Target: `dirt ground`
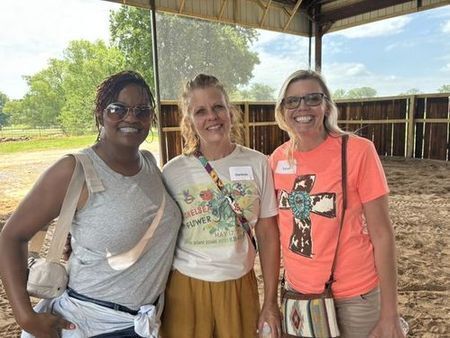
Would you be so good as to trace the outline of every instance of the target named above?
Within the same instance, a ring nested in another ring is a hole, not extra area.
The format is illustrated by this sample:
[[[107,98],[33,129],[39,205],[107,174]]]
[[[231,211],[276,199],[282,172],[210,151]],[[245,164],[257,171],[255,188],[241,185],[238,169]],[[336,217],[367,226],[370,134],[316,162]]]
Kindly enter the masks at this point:
[[[449,292],[450,278],[449,241],[450,219],[450,163],[437,161],[390,158],[382,160],[391,189],[390,204],[391,217],[395,230],[397,244],[400,312],[410,325],[409,337],[450,337],[450,315]],[[9,155],[0,153],[0,230],[7,218],[38,177],[49,165],[69,150],[63,151],[50,151]],[[0,337],[16,337],[20,331],[14,321],[3,287],[0,282]],[[262,277],[258,264],[256,268],[259,281]]]

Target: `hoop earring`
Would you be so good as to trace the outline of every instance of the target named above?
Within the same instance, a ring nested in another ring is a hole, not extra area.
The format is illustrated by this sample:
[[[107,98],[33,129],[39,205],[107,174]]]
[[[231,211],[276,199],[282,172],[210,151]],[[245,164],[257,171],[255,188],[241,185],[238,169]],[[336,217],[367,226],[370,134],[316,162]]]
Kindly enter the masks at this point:
[[[100,126],[98,130],[98,133],[96,141],[99,142],[104,138],[105,134],[105,130],[103,126]]]

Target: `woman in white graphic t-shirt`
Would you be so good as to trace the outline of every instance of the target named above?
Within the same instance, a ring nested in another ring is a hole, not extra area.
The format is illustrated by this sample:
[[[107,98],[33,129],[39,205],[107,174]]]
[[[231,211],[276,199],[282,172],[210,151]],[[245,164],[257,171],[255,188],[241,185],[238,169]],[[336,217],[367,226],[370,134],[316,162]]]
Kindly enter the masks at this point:
[[[178,239],[173,266],[166,290],[166,303],[162,318],[162,338],[200,338],[257,337],[259,332],[271,330],[272,337],[280,337],[280,316],[277,300],[277,290],[279,271],[279,242],[276,221],[277,209],[271,172],[265,155],[238,144],[240,136],[239,123],[240,113],[229,102],[228,96],[220,82],[214,76],[201,74],[185,84],[180,104],[182,113],[181,130],[185,142],[183,154],[169,161],[163,168],[163,178],[169,191],[182,210],[183,222]],[[253,268],[256,252],[252,238],[253,229],[256,234],[264,282],[264,302],[260,311],[256,277]]]

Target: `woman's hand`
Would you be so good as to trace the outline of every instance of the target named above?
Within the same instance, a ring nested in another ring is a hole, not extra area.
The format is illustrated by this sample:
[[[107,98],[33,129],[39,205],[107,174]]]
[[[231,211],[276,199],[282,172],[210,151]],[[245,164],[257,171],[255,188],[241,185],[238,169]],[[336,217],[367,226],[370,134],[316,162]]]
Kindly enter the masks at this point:
[[[64,157],[44,172],[31,190],[8,220],[0,233],[0,272],[4,288],[17,321],[24,330],[32,332],[38,337],[57,337],[57,331],[63,328],[71,328],[70,324],[64,320],[49,314],[38,315],[33,311],[29,295],[26,290],[27,280],[27,274],[26,265],[28,253],[28,242],[36,233],[45,228],[48,223],[58,216],[65,195],[75,166],[75,160],[71,157]]]
[[[278,304],[270,304],[265,302],[262,308],[259,319],[258,326],[259,337],[262,337],[264,323],[266,323],[270,326],[271,338],[281,338],[281,316]]]
[[[407,336],[403,332],[402,328],[400,324],[400,318],[397,316],[393,317],[387,318],[380,318],[373,329],[371,331],[368,338],[403,338]]]
[[[37,338],[57,338],[61,336],[61,330],[73,330],[76,328],[74,324],[60,317],[53,314],[47,313],[34,313],[31,317],[23,322],[21,326],[25,331],[33,335]]]
[[[388,209],[388,196],[384,195],[376,199],[368,202],[363,205],[369,233],[374,249],[375,264],[380,282],[380,318],[375,326],[369,335],[369,338],[401,338],[405,337],[400,324],[400,320],[398,312],[397,283],[396,253],[393,229],[389,216]]]
[[[68,261],[72,252],[71,241],[71,234],[69,233],[66,239],[66,240],[63,251],[62,257],[64,261]]]
[[[280,311],[278,306],[277,297],[278,282],[280,265],[280,253],[279,234],[275,216],[267,218],[260,218],[255,226],[256,233],[259,249],[259,254],[264,284],[264,302],[259,319],[258,326],[260,338],[265,321],[271,328],[271,338],[276,338],[281,337],[281,319]]]

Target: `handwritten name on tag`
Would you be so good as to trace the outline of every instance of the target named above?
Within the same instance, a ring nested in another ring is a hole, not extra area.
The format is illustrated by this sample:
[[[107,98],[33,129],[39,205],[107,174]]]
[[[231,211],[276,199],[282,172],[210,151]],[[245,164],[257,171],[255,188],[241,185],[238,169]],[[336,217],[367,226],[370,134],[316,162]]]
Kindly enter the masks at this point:
[[[295,174],[297,170],[297,167],[295,159],[291,164],[288,160],[281,160],[277,162],[277,166],[275,172],[275,173],[282,174]]]
[[[248,166],[242,166],[238,167],[229,167],[230,177],[232,181],[245,180],[253,180],[254,178],[253,174],[252,167]]]

